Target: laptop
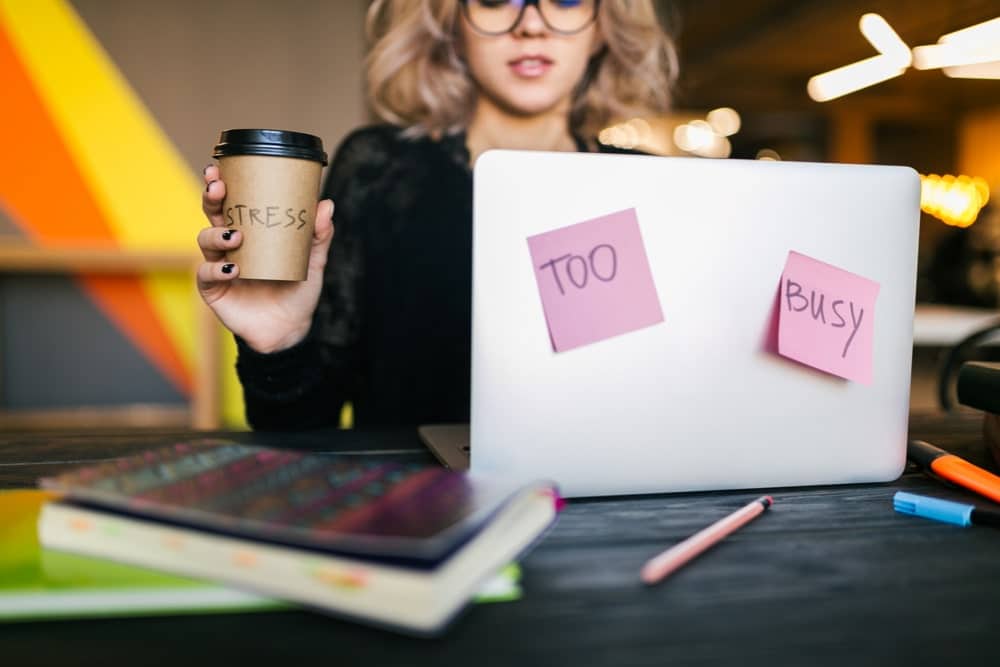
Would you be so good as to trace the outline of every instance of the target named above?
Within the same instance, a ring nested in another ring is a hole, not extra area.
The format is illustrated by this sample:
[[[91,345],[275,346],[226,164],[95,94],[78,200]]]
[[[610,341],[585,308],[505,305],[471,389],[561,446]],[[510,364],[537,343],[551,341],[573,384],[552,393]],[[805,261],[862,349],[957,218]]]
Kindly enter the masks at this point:
[[[482,154],[475,166],[471,425],[422,425],[419,435],[448,467],[519,477],[554,479],[567,497],[876,482],[897,479],[905,465],[919,216],[920,177],[903,167],[496,150]],[[584,286],[607,287],[616,273],[641,265],[645,253],[644,281],[619,289],[614,299],[595,306],[577,302],[575,313],[560,312],[552,282],[567,296]],[[630,236],[619,249],[597,242],[613,223]],[[863,332],[841,351],[826,344],[829,335],[845,341],[850,330]],[[848,351],[860,350],[860,363],[841,369]],[[597,229],[588,254],[585,235]],[[561,256],[559,243],[578,244]],[[811,354],[829,357],[829,368]]]

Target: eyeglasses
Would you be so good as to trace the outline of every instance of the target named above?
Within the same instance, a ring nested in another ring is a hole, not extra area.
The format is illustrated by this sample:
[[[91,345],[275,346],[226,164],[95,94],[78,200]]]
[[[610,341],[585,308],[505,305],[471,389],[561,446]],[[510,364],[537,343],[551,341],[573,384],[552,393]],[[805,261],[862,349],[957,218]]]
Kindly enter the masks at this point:
[[[485,35],[497,36],[513,31],[521,20],[527,7],[532,5],[536,7],[545,25],[554,32],[562,34],[572,34],[580,32],[593,22],[596,17],[599,0],[462,0],[463,11],[471,26],[477,31]]]

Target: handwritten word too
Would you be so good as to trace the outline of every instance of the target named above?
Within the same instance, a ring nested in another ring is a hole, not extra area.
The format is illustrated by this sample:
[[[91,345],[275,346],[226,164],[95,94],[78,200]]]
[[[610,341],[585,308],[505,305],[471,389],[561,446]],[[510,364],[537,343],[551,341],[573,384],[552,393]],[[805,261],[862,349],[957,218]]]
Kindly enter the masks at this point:
[[[834,328],[845,328],[848,324],[844,316],[845,312],[843,306],[847,302],[852,330],[846,341],[842,351],[841,358],[845,357],[852,342],[862,322],[864,314],[864,308],[858,305],[858,312],[855,312],[855,301],[833,300],[830,304],[830,310],[837,321],[827,322],[824,303],[825,295],[821,293],[817,294],[816,290],[811,290],[808,298],[802,294],[802,285],[790,279],[786,279],[785,295],[788,311],[801,312],[809,308],[809,313],[814,321],[820,321]],[[794,300],[797,305],[792,305]]]
[[[617,274],[618,265],[617,254],[613,246],[606,244],[599,244],[592,249],[586,257],[574,254],[566,254],[548,261],[539,266],[540,271],[550,267],[561,295],[566,293],[560,275],[559,264],[563,262],[563,271],[571,283],[578,289],[583,289],[587,285],[590,275],[605,283],[613,280]],[[598,262],[602,257],[607,258],[602,261],[601,271],[598,268]]]
[[[308,210],[302,209],[297,212],[292,208],[286,208],[283,214],[280,206],[269,206],[261,208],[254,208],[241,204],[226,207],[225,214],[227,221],[226,226],[232,226],[238,223],[242,226],[248,223],[252,226],[258,224],[267,228],[280,227],[287,228],[296,225],[294,229],[300,229],[308,223]]]

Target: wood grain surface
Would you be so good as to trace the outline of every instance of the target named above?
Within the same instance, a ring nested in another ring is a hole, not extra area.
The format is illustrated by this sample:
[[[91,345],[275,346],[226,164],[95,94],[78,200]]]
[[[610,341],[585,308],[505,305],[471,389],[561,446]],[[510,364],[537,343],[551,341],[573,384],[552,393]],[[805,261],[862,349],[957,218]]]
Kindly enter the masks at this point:
[[[890,497],[899,489],[969,501],[971,495],[910,469],[894,483],[767,490],[776,501],[768,512],[657,586],[644,587],[637,574],[647,558],[760,495],[759,490],[574,500],[568,504],[554,530],[524,559],[524,598],[515,602],[472,605],[439,640],[414,639],[307,612],[12,624],[0,626],[0,650],[4,664],[222,664],[321,661],[339,665],[793,665],[996,665],[1000,635],[1000,531],[981,527],[965,529],[894,513]],[[198,435],[170,432],[0,436],[0,488],[30,487],[39,476]],[[220,434],[237,440],[326,452],[432,461],[413,432],[337,432],[287,434]],[[991,468],[981,434],[981,418],[974,414],[913,417],[910,436],[927,440]]]

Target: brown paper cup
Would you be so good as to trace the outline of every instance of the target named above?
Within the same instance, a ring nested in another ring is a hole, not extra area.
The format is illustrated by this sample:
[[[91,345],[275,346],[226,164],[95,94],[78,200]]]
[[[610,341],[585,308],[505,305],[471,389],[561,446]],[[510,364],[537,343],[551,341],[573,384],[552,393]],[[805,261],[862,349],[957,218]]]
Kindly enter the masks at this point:
[[[323,164],[310,160],[282,157],[249,155],[219,158],[221,177],[226,186],[226,198],[223,204],[223,214],[226,226],[241,231],[243,241],[239,249],[227,253],[227,260],[238,264],[240,278],[298,281],[306,280]]]
[[[225,227],[241,230],[242,246],[226,255],[228,260],[237,264],[240,278],[297,281],[306,280],[322,169],[326,162],[321,139],[313,135],[292,131],[265,129],[230,129],[222,132],[212,155],[219,160],[221,178],[226,184],[226,198],[222,204]]]

